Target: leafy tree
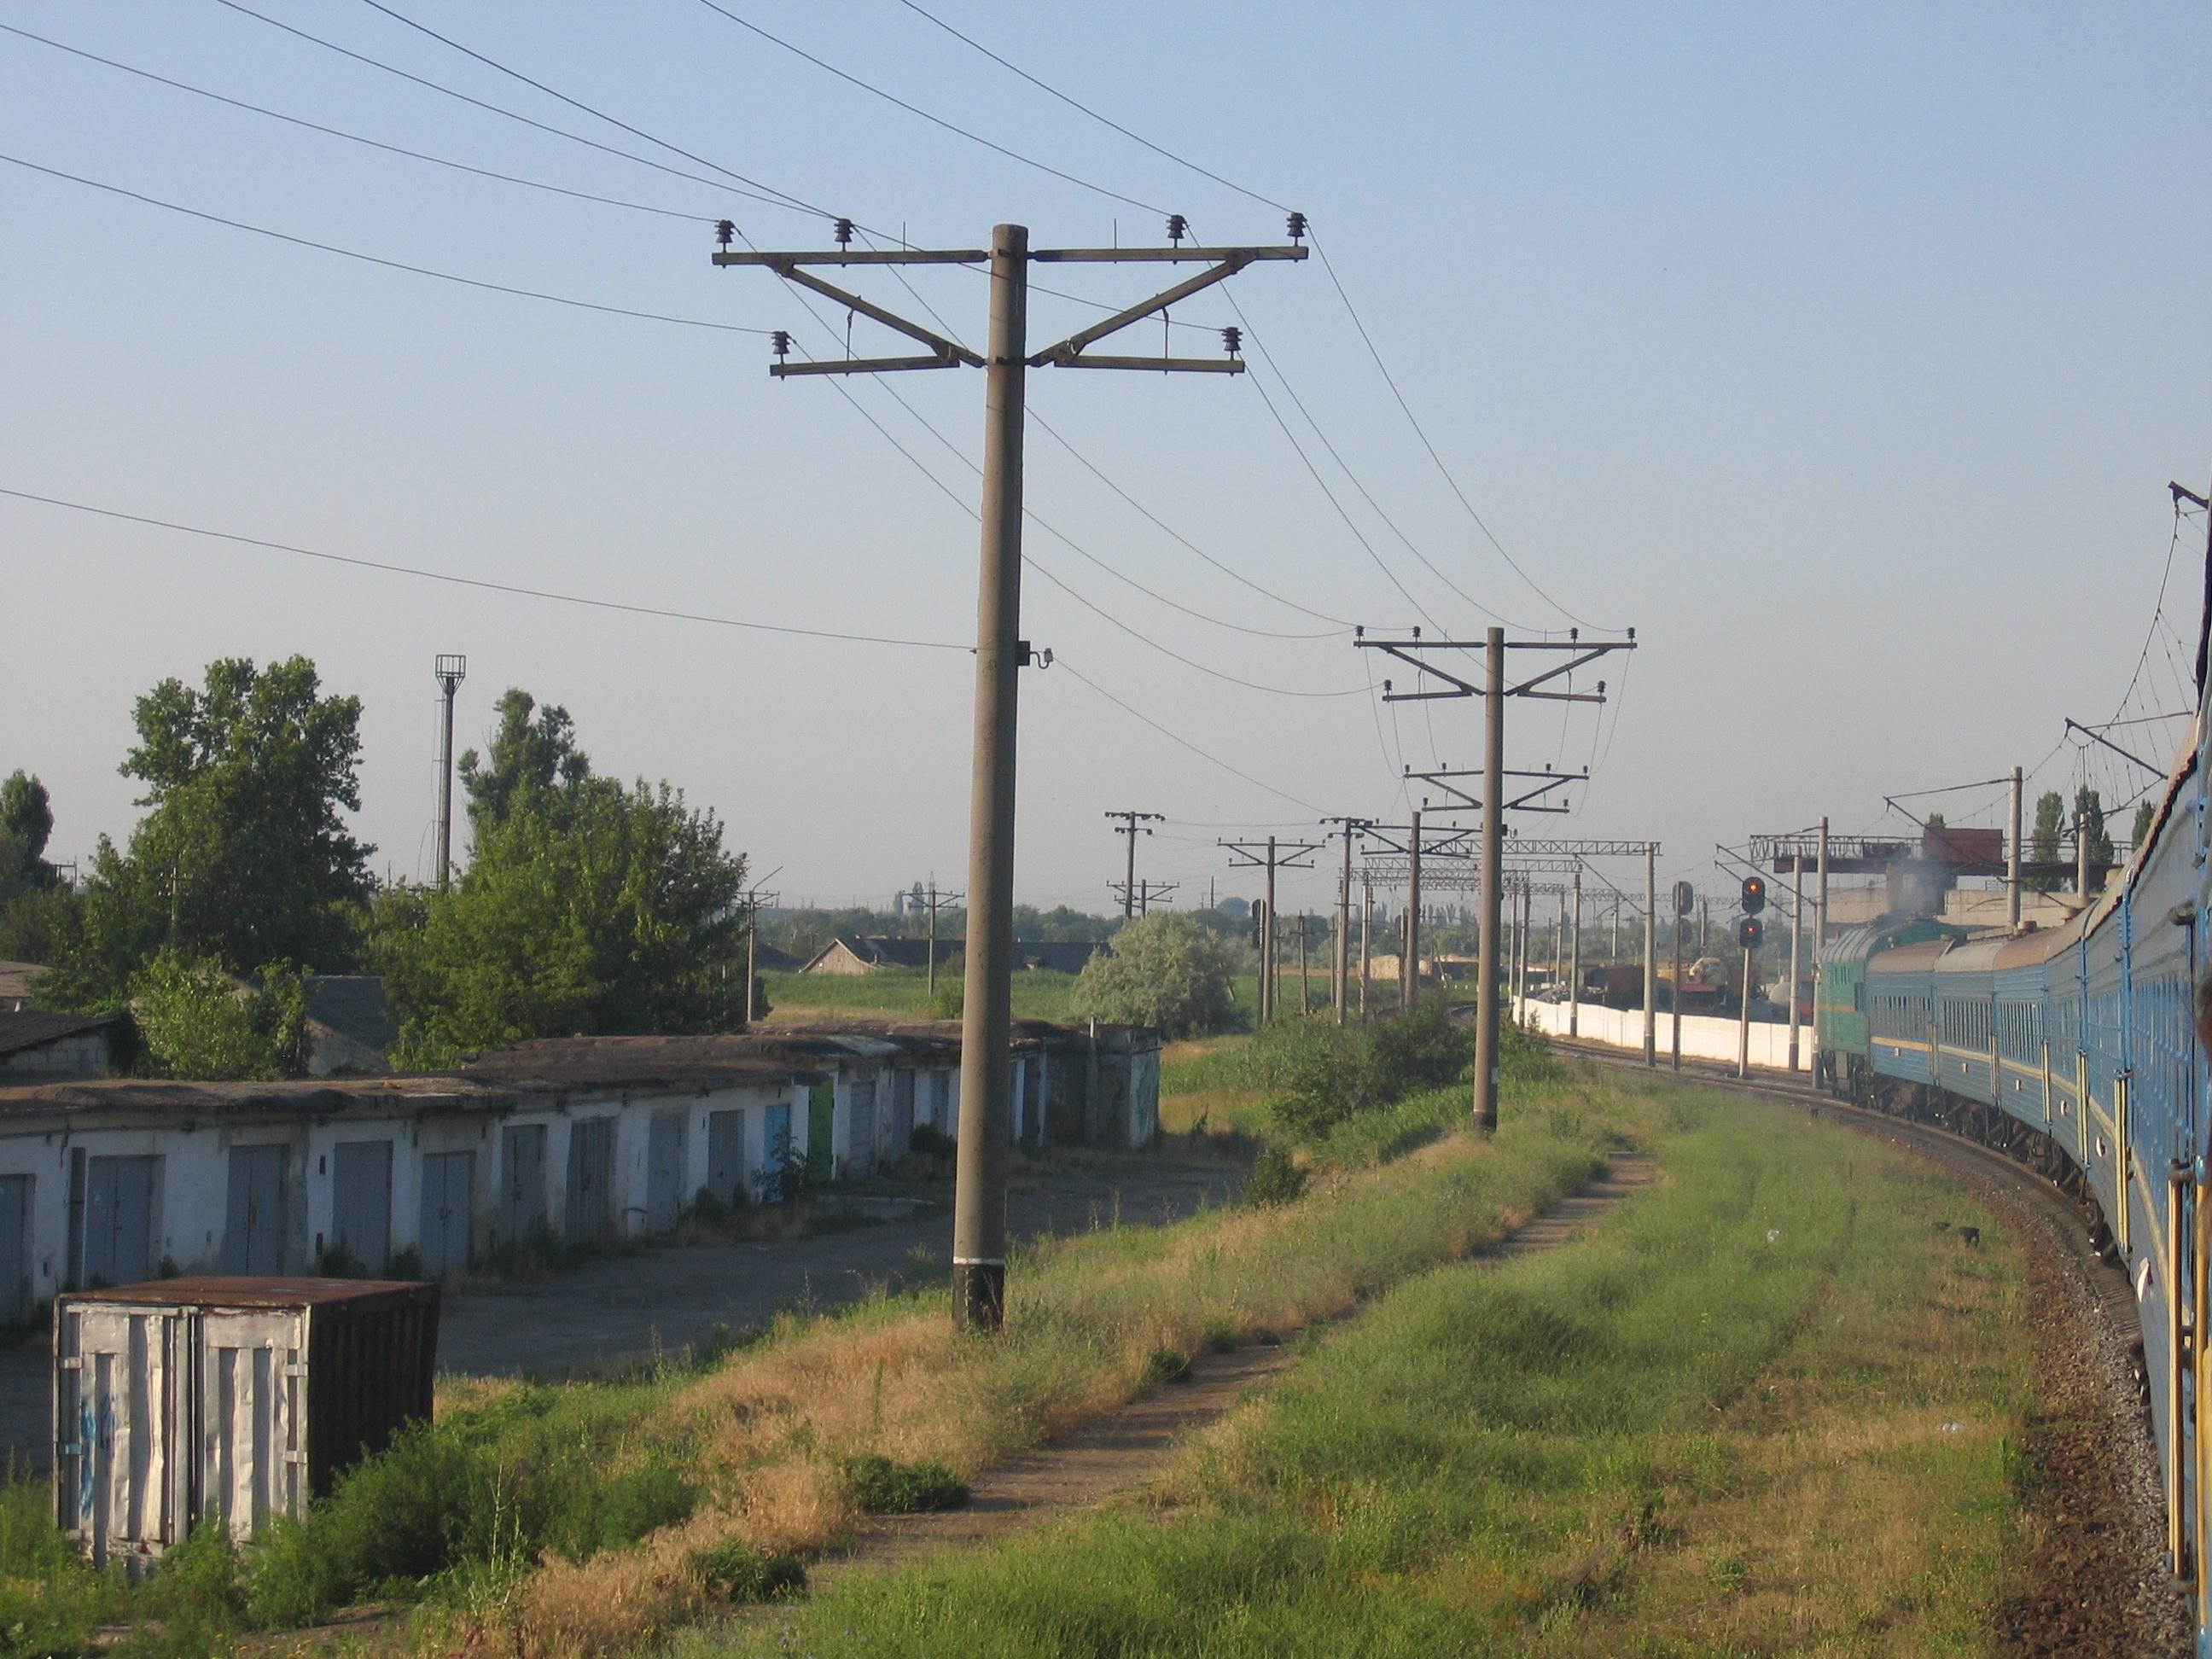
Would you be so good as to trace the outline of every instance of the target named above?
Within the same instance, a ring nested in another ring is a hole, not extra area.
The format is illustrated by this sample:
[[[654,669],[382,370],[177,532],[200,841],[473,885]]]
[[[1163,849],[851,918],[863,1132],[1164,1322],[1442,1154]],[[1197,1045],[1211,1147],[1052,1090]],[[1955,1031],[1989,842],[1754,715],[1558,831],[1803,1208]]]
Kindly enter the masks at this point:
[[[1115,934],[1109,949],[1094,956],[1083,969],[1073,989],[1071,1004],[1074,1013],[1114,1022],[1155,1026],[1171,1037],[1217,1029],[1229,1022],[1237,954],[1226,941],[1188,915],[1164,913],[1128,922]]]
[[[422,898],[418,928],[405,919],[416,898],[391,900],[374,947],[404,1031],[396,1057],[407,1065],[445,1065],[460,1054],[544,1036],[691,1032],[723,1029],[739,1022],[744,946],[744,858],[724,851],[721,823],[711,811],[692,810],[669,784],[627,786],[591,775],[570,743],[576,767],[539,769],[477,817],[472,860],[452,891]]]
[[[2105,824],[2104,812],[2099,792],[2093,787],[2082,786],[2076,792],[2075,808],[2078,833],[2086,836],[2092,864],[2108,864],[2112,861],[2114,851],[2113,843]]]
[[[145,1067],[152,1075],[209,1080],[266,1080],[305,1071],[305,976],[289,964],[272,964],[263,970],[258,989],[241,985],[210,958],[189,958],[165,947],[131,981],[135,1018],[143,1043]]]
[[[21,893],[54,885],[54,874],[42,859],[54,824],[49,794],[40,780],[19,769],[0,782],[0,904]]]
[[[2047,864],[2057,861],[2065,815],[2065,800],[2060,792],[2050,791],[2039,795],[2036,804],[2033,828],[2030,841],[2031,861]],[[2033,890],[2047,891],[2056,890],[2060,884],[2056,877],[2040,876],[2031,878],[2027,884]]]
[[[2132,847],[2139,849],[2151,833],[2156,810],[2156,803],[2147,799],[2138,805],[2132,824],[2130,839]]]
[[[459,769],[473,832],[479,835],[503,825],[525,804],[541,805],[575,790],[592,778],[590,761],[576,744],[574,721],[564,708],[556,705],[539,706],[527,691],[510,687],[496,704],[497,726],[485,757],[471,748],[459,757]]]
[[[0,960],[45,964],[54,961],[64,933],[76,926],[82,904],[77,895],[66,887],[58,884],[27,890],[0,908]]]
[[[1939,831],[1948,828],[1948,821],[1945,814],[1939,811],[1929,812],[1923,821],[1924,829],[1933,831]]]
[[[149,809],[121,854],[104,837],[91,864],[80,924],[65,934],[43,993],[64,1007],[113,1006],[125,996],[131,978],[164,945],[236,974],[275,959],[345,967],[356,950],[359,908],[370,890],[366,847],[349,835],[340,813],[358,809],[359,699],[323,695],[313,663],[297,656],[259,670],[247,659],[224,659],[210,665],[198,690],[171,678],[137,701],[134,715],[139,739],[119,769],[148,787],[138,804]]]

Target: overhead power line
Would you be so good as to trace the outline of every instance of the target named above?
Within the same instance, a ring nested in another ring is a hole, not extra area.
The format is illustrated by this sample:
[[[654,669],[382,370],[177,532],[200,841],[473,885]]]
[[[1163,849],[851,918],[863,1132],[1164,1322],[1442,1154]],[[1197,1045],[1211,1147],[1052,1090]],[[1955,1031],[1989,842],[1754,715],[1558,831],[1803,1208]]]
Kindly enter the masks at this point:
[[[770,330],[657,313],[588,301],[471,277],[299,236],[207,212],[112,184],[73,173],[2,152],[0,161],[210,223],[358,261],[475,289],[585,310],[678,325],[757,336],[771,335]]]
[[[725,167],[608,113],[409,17],[380,0],[361,0],[374,10],[481,64],[532,88],[561,102],[690,161],[726,174],[754,189],[781,199],[783,204],[825,217],[835,217],[829,210],[762,181]]]
[[[1284,204],[1232,181],[1194,161],[1146,138],[1021,68],[910,0],[900,0],[908,9],[1040,90],[1151,151],[1248,198],[1285,212],[1291,211]]]
[[[966,653],[972,648],[958,643],[773,623],[608,599],[456,574],[453,573],[345,555],[73,501],[0,485],[0,495],[190,535],[255,547],[313,560],[495,592],[595,609],[747,630],[834,641]]]
[[[1162,737],[1251,785],[1319,814],[1322,808],[1251,775],[1206,750],[1149,717],[1075,668],[1064,656],[1055,654],[1054,667],[1065,667],[1069,674]]]
[[[719,179],[708,179],[554,125],[459,90],[257,11],[236,0],[216,0],[228,9],[337,54],[485,112],[615,157],[670,175],[791,211],[793,204],[780,192],[769,194],[735,186]]]
[[[712,0],[700,0],[700,3],[730,22],[843,81],[924,120],[1000,155],[1109,199],[1164,216],[1168,210],[1054,167],[998,143],[919,106],[782,39]],[[380,10],[386,9],[378,0],[363,0]]]

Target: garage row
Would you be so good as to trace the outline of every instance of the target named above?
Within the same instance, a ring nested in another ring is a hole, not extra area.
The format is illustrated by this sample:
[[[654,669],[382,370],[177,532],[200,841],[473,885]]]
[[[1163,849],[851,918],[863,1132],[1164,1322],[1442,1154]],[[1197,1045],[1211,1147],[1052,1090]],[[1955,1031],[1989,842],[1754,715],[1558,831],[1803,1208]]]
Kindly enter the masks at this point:
[[[836,1183],[867,1178],[908,1153],[919,1128],[957,1134],[960,1059],[957,1023],[847,1024],[707,1037],[541,1040],[484,1057],[454,1073],[241,1084],[107,1079],[0,1089],[0,1325],[27,1322],[58,1292],[182,1273],[353,1273],[439,1279],[495,1261],[504,1248],[548,1243],[587,1246],[665,1233],[699,1206],[778,1202],[795,1166]],[[1140,1146],[1158,1132],[1158,1037],[1145,1028],[1017,1024],[1011,1070],[1014,1142]]]

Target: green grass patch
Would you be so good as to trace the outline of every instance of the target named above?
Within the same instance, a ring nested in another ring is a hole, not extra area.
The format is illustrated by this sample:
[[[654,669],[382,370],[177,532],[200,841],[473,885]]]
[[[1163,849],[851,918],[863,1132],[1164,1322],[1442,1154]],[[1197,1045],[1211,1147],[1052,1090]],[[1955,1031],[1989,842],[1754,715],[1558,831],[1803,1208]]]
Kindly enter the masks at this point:
[[[761,975],[773,1011],[769,1021],[782,1024],[837,1018],[927,1019],[933,1017],[925,969],[887,969],[867,974],[849,975],[771,973]],[[1042,969],[1017,973],[1012,980],[1012,1017],[1066,1022],[1076,975]],[[951,983],[941,962],[938,977],[940,993]],[[948,957],[959,948],[956,940],[942,947]]]
[[[1662,1181],[1574,1245],[1496,1266],[1451,1264],[1413,1277],[1317,1346],[1266,1398],[1188,1455],[1168,1488],[1169,1506],[1074,1520],[928,1568],[843,1580],[771,1639],[738,1638],[736,1651],[1221,1656],[1543,1654],[1984,1653],[2017,1541],[2009,1480],[2029,1385],[2018,1261],[1987,1218],[1979,1254],[1933,1231],[1929,1218],[1973,1212],[1903,1154],[1750,1102],[1637,1085],[1667,1115]]]
[[[842,1459],[840,1471],[849,1495],[861,1513],[880,1515],[909,1514],[957,1508],[967,1501],[969,1488],[948,1468],[935,1459],[904,1464],[878,1453],[863,1452]]]

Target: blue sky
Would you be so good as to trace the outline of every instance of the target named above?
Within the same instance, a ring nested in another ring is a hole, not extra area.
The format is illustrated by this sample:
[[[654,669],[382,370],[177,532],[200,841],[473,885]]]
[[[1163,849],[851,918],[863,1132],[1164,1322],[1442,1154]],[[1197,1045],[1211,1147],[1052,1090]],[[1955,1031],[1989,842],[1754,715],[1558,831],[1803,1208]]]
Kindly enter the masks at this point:
[[[1031,525],[1028,551],[1116,623],[1031,574],[1025,627],[1073,669],[1024,680],[1020,896],[1103,908],[1120,860],[1103,809],[1168,813],[1143,859],[1153,876],[1239,893],[1214,838],[1339,812],[1402,813],[1398,767],[1480,759],[1474,704],[1379,706],[1340,621],[1392,631],[1419,620],[1377,559],[1443,629],[1480,627],[1474,599],[1529,629],[1634,624],[1642,642],[1604,716],[1515,706],[1508,763],[1600,765],[1575,817],[1528,830],[1661,839],[1662,872],[1711,877],[1711,843],[1831,817],[1840,830],[1883,821],[1882,796],[2045,763],[2039,784],[2133,791],[2125,763],[2059,747],[2060,723],[2179,708],[2201,583],[2202,523],[2182,526],[2161,624],[2152,622],[2175,530],[2166,481],[2204,487],[2212,441],[2208,15],[2202,7],[1027,7],[942,0],[937,15],[1155,143],[1310,218],[1355,310],[1461,489],[1545,596],[1509,570],[1430,462],[1319,261],[1255,268],[1231,285],[1260,351],[1248,377],[1035,374],[1030,437],[1030,507],[1085,552]],[[848,388],[944,487],[922,476],[827,381],[771,382],[758,337],[573,310],[339,259],[0,163],[0,485],[325,550],[665,609],[948,642],[972,635],[981,377],[963,370]],[[62,856],[131,825],[132,784],[116,775],[136,694],[219,655],[304,653],[366,704],[362,827],[382,870],[424,874],[434,799],[432,656],[465,651],[464,742],[508,684],[568,706],[602,769],[678,781],[794,897],[838,902],[963,871],[970,684],[964,654],[774,636],[551,604],[332,566],[0,498],[0,769],[30,767],[54,789]],[[728,10],[933,112],[1130,201],[1065,181],[961,139],[835,78],[691,0],[605,6],[394,1],[396,10],[706,161],[921,244],[980,246],[996,221],[1026,222],[1039,246],[1157,240],[1166,207],[1216,241],[1280,241],[1282,215],[1091,122],[890,0],[811,6],[726,0]],[[494,283],[843,345],[769,273],[710,269],[708,224],[554,196],[365,150],[0,35],[0,153],[246,222]],[[0,7],[1,21],[234,97],[473,165],[710,219],[727,213],[760,246],[821,246],[826,222],[563,142],[346,60],[211,1]],[[468,59],[358,0],[252,0],[256,10],[479,97],[694,173],[708,171]],[[969,342],[983,334],[984,283],[958,270],[917,273],[914,286]],[[1037,276],[1101,302],[1138,298],[1149,272],[1132,265]],[[1226,577],[1130,507],[1084,460],[1186,539],[1292,605]],[[1272,400],[1371,550],[1364,548],[1268,411]],[[1036,336],[1097,313],[1040,295]],[[1208,328],[1237,319],[1212,296],[1176,313]]]

